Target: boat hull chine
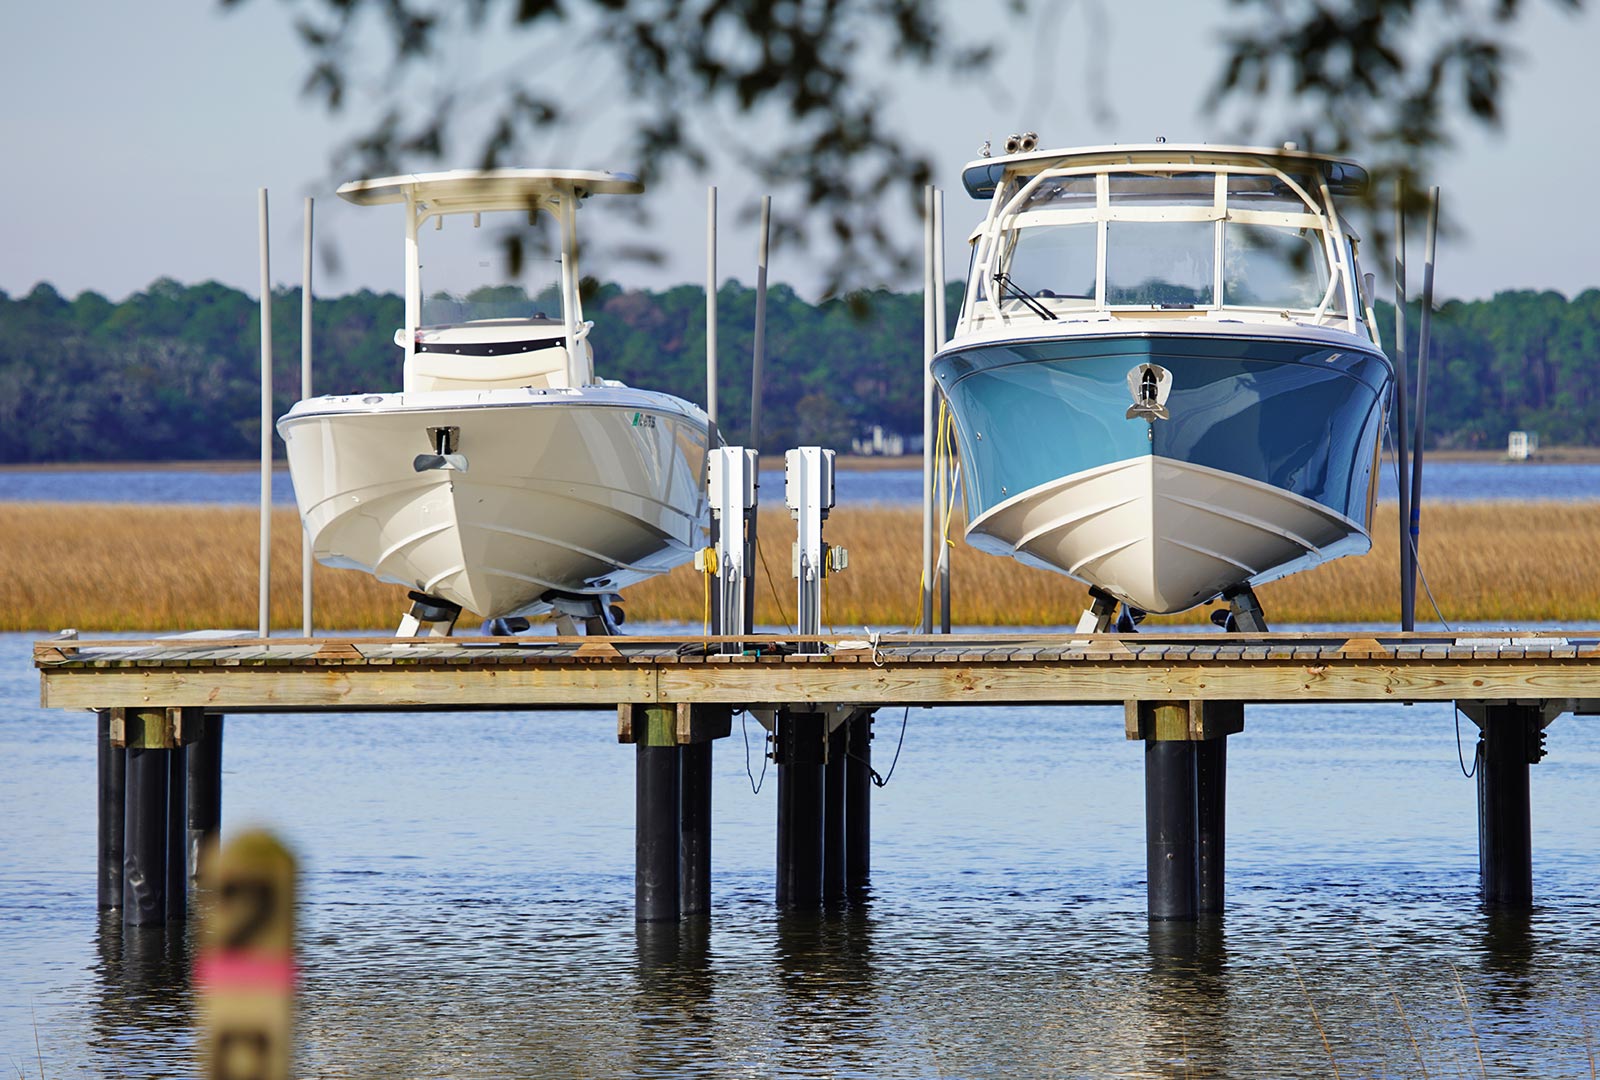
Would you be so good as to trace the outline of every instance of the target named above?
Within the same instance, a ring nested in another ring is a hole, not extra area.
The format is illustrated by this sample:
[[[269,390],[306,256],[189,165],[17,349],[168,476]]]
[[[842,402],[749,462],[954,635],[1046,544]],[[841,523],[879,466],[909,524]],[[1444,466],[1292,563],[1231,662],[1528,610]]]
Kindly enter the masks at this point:
[[[1338,340],[1218,334],[1130,333],[996,343],[948,350],[935,360],[934,371],[951,404],[958,430],[969,519],[968,540],[978,548],[1072,575],[1148,612],[1177,612],[1204,602],[1234,586],[1260,583],[1339,556],[1367,551],[1376,452],[1391,382],[1389,362],[1373,348]],[[1161,400],[1142,407],[1134,395],[1143,370],[1161,378]]]
[[[1102,588],[1134,607],[1154,613],[1172,613],[1193,607],[1242,582],[1258,583],[1340,555],[1364,552],[1371,544],[1362,526],[1314,502],[1266,484],[1169,459],[1139,456],[1054,481],[1016,496],[971,522],[966,538],[976,548],[1068,574]]]
[[[390,395],[381,408],[324,409],[292,414],[281,423],[302,517],[316,559],[329,565],[356,569],[450,601],[485,618],[545,611],[550,593],[607,594],[688,561],[703,540],[706,510],[699,483],[708,441],[704,415],[674,399],[638,392],[639,401],[540,400],[492,405],[397,407],[403,396]],[[428,428],[454,427],[466,469],[416,469],[415,458],[430,451]],[[684,407],[651,407],[652,396]],[[405,395],[408,404],[419,404],[426,395]]]

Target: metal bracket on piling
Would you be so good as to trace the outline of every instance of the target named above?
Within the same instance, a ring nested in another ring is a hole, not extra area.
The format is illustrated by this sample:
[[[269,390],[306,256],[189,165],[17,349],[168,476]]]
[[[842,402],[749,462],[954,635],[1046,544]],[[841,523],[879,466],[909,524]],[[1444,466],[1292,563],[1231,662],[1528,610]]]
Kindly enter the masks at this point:
[[[842,550],[831,551],[822,539],[822,526],[834,504],[834,451],[814,446],[789,450],[786,455],[786,503],[796,521],[797,536],[793,551],[792,572],[797,581],[797,633],[802,636],[821,634],[821,603],[823,579],[831,568],[844,568],[846,557]],[[803,653],[821,653],[822,645],[818,642],[801,642],[798,650]]]

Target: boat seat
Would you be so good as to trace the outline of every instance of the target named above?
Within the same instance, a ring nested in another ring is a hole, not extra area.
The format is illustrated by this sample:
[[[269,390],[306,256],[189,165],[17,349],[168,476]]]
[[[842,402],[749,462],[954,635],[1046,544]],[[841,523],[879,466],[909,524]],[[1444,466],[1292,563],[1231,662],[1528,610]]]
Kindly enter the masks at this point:
[[[528,387],[539,389],[564,387],[568,385],[566,348],[560,344],[526,352],[495,356],[460,355],[449,352],[418,352],[405,363],[404,387],[407,392],[420,392],[454,390],[483,390]]]

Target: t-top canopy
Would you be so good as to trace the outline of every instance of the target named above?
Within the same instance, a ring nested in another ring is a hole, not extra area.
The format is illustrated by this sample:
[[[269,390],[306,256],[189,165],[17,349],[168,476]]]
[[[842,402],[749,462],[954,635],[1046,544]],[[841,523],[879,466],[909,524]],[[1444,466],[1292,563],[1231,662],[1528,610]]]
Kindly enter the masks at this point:
[[[1356,195],[1365,191],[1369,178],[1364,168],[1349,160],[1282,147],[1270,148],[1216,145],[1153,143],[1042,150],[971,161],[963,170],[963,184],[974,199],[989,199],[1008,172],[1031,176],[1047,168],[1094,166],[1142,166],[1173,164],[1204,166],[1223,164],[1266,164],[1289,173],[1314,173],[1327,181],[1331,194]]]
[[[366,206],[403,202],[409,194],[438,213],[524,209],[542,199],[571,192],[581,198],[591,194],[638,194],[644,190],[642,182],[626,172],[505,168],[490,170],[457,170],[420,174],[410,174],[349,182],[338,188],[337,193],[350,202]]]

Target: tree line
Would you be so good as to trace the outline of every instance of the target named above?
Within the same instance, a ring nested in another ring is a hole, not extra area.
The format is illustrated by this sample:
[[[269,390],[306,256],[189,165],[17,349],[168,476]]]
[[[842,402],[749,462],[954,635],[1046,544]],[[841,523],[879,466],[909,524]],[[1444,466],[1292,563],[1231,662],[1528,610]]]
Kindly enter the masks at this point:
[[[241,459],[253,457],[259,444],[259,309],[255,298],[217,283],[185,286],[164,278],[117,304],[92,291],[68,300],[46,283],[17,299],[0,291],[0,463]],[[1531,430],[1547,444],[1600,445],[1600,288],[1570,300],[1555,292],[1510,291],[1485,301],[1449,301],[1435,313],[1428,393],[1428,443],[1441,448],[1500,448],[1511,429]],[[875,426],[914,436],[921,430],[922,300],[920,293],[866,292],[811,304],[780,284],[768,296],[762,450],[810,444],[842,448]],[[591,336],[600,375],[704,403],[705,295],[698,285],[651,292],[587,282],[585,308],[596,324]],[[392,335],[404,316],[400,296],[362,291],[313,304],[316,393],[346,394],[398,389],[401,363]],[[732,281],[719,289],[719,411],[727,440],[742,443],[747,430],[755,291]],[[298,289],[280,289],[273,295],[274,415],[287,411],[299,394],[300,310]],[[1393,310],[1380,304],[1378,320],[1389,341]],[[1416,356],[1417,310],[1406,319]],[[949,286],[948,310],[958,309],[960,287]]]

